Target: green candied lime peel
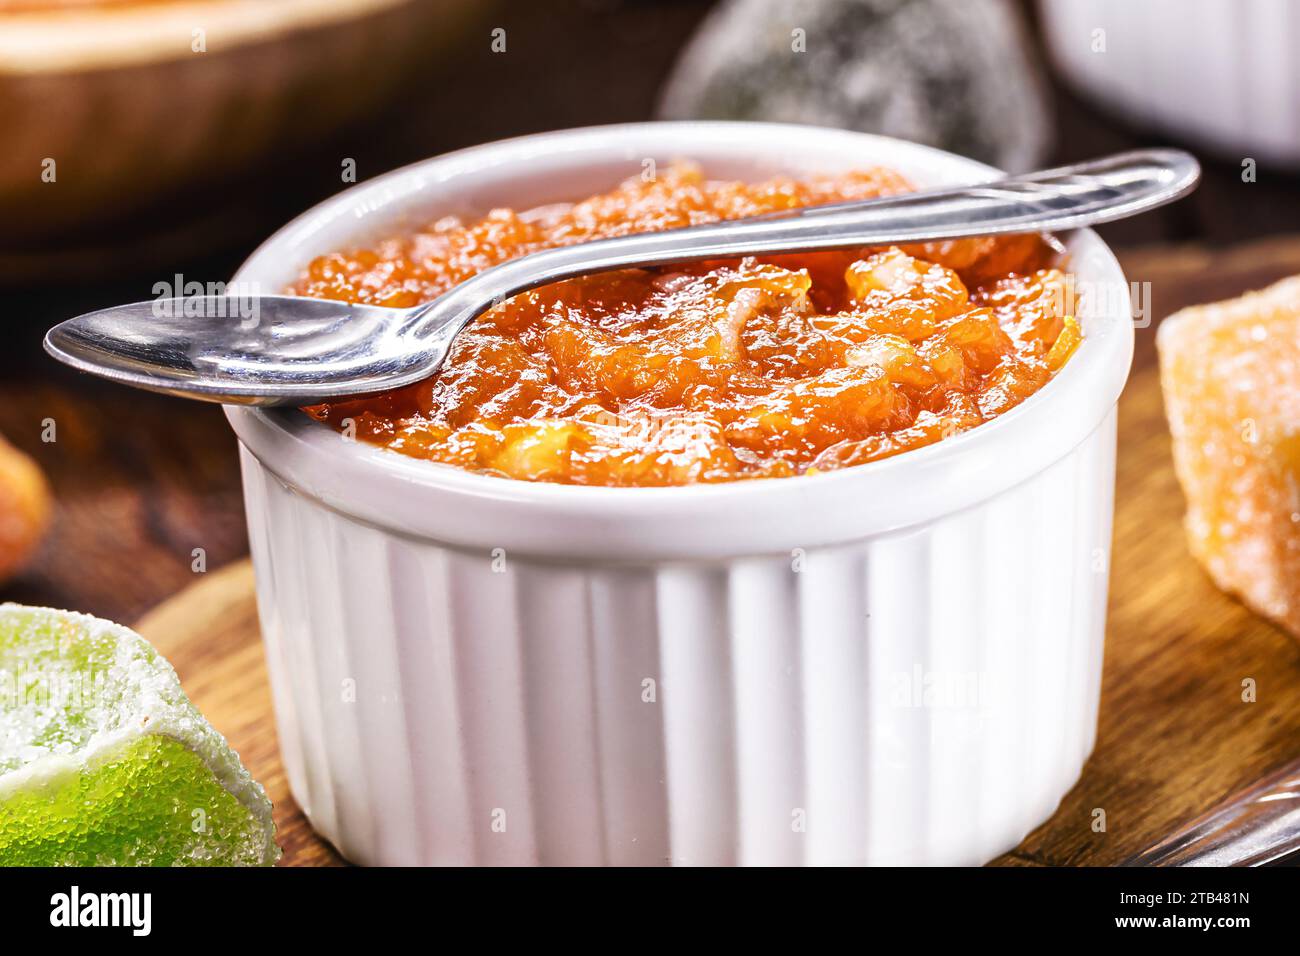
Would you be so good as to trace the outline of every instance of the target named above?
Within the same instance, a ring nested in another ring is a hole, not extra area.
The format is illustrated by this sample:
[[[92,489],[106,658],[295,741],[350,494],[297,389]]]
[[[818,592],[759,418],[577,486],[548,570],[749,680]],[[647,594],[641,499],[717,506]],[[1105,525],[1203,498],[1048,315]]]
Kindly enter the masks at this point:
[[[272,865],[278,857],[269,799],[222,738],[187,699],[171,666],[140,635],[110,622],[73,612],[0,604],[0,865]]]

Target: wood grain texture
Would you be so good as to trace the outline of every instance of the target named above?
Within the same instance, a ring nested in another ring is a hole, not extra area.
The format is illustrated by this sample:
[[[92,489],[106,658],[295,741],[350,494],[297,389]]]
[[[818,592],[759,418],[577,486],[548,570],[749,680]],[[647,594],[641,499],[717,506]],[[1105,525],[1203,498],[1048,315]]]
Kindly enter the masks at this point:
[[[170,595],[195,582],[195,549],[209,569],[219,567],[248,554],[235,439],[218,407],[186,403],[133,391],[107,389],[85,376],[71,382],[56,368],[48,380],[37,384],[14,381],[0,382],[0,433],[35,460],[48,477],[56,503],[53,523],[33,558],[18,577],[0,586],[0,599],[77,610],[120,621],[132,621]],[[53,441],[42,440],[47,421],[53,427]]]
[[[1156,370],[1150,365],[1136,374],[1121,401],[1117,504],[1109,618],[1098,743],[1082,777],[1050,821],[1031,834],[1017,850],[995,862],[1000,865],[1112,865],[1141,850],[1224,795],[1300,753],[1300,645],[1216,590],[1186,552],[1181,526],[1182,497],[1173,474]],[[328,865],[340,862],[333,850],[313,834],[289,795],[277,749],[249,565],[242,561],[207,576],[148,615],[137,626],[172,661],[192,699],[229,740],[273,797],[284,865]],[[1257,700],[1243,701],[1243,680],[1255,681]],[[1105,832],[1093,830],[1096,810],[1105,811]]]

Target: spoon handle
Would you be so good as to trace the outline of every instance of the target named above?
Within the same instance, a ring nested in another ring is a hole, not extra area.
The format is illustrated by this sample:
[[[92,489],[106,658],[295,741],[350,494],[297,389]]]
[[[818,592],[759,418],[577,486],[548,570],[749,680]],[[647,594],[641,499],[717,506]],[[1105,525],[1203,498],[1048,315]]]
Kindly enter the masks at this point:
[[[1202,816],[1187,823],[1152,847],[1125,861],[1122,866],[1259,866],[1300,860],[1300,761],[1295,761],[1229,798]]]
[[[449,339],[486,306],[523,291],[565,279],[605,271],[696,260],[928,241],[982,235],[1062,230],[1124,218],[1173,201],[1194,189],[1200,169],[1192,155],[1175,149],[1150,149],[1123,153],[1092,161],[978,184],[793,210],[759,217],[607,239],[546,250],[503,263],[468,280],[414,317],[409,329],[417,335]]]

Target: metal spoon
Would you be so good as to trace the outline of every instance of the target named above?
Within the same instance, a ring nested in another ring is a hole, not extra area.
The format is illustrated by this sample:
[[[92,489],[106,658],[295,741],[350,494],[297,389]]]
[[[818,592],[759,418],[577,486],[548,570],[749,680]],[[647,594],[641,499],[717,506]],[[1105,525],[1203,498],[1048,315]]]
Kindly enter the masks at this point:
[[[984,235],[1069,229],[1129,217],[1177,199],[1195,188],[1200,169],[1192,155],[1172,149],[1149,149],[975,185],[803,209],[760,217],[607,239],[541,251],[486,269],[430,303],[402,310],[291,296],[215,296],[152,300],[100,310],[61,323],[47,332],[44,346],[52,356],[74,367],[128,385],[195,399],[235,404],[297,405],[385,390],[425,378],[440,368],[456,335],[479,314],[515,294],[560,280],[604,271],[707,259],[884,245]]]
[[[1185,824],[1153,846],[1120,864],[1126,866],[1259,866],[1300,863],[1300,760],[1296,760],[1231,796],[1201,816]]]

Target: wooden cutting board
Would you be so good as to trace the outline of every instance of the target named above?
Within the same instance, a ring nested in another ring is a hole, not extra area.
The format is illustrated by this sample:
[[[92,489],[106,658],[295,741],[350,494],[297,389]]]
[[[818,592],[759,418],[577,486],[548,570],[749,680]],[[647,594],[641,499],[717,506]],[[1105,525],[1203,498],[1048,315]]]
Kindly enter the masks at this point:
[[[1052,818],[996,863],[1006,865],[1112,865],[1143,849],[1240,786],[1300,754],[1300,644],[1216,590],[1186,552],[1181,525],[1183,501],[1173,473],[1156,369],[1142,357],[1121,401],[1117,501],[1110,605],[1098,743],[1081,779]],[[283,865],[338,865],[338,853],[314,834],[289,794],[279,756],[256,614],[251,568],[245,560],[214,572],[152,611],[136,627],[172,661],[192,699],[239,752],[252,774],[266,786],[274,805]],[[1243,701],[1243,681],[1254,681],[1255,702]],[[1096,809],[1105,810],[1105,832],[1093,831]]]

